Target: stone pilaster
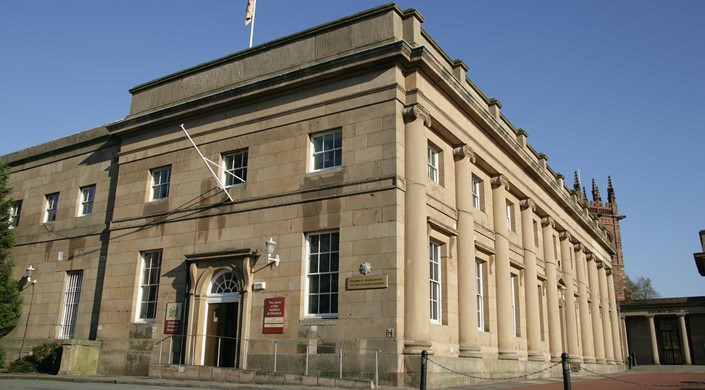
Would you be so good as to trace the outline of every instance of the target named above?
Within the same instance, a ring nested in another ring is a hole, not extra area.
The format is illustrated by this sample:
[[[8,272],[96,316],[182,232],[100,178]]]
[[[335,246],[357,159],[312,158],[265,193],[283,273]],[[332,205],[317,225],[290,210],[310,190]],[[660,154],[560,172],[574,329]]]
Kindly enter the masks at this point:
[[[600,289],[601,305],[603,336],[606,364],[615,364],[614,357],[614,352],[612,332],[611,322],[609,310],[610,310],[610,304],[607,283],[606,270],[603,262],[598,263],[598,276]]]
[[[571,268],[571,255],[572,251],[571,236],[569,232],[564,231],[560,233],[561,254],[563,267],[563,276],[566,288],[565,297],[566,327],[568,346],[568,352],[571,359],[577,362],[582,361],[582,354],[579,345],[578,339],[579,335],[578,332],[575,299],[575,288],[573,282],[573,271]]]
[[[513,340],[512,319],[511,272],[509,253],[508,229],[506,223],[506,193],[509,189],[509,181],[502,175],[498,175],[492,178],[493,221],[495,233],[495,267],[498,334],[498,358],[503,359],[518,359]]]
[[[586,274],[587,266],[582,244],[578,243],[574,245],[576,265],[576,271],[578,286],[580,319],[581,329],[582,351],[583,363],[595,363],[594,352],[594,344],[588,296],[588,278]]]
[[[652,350],[652,354],[653,364],[660,365],[659,353],[657,343],[656,331],[655,328],[654,315],[647,315],[646,317],[648,321],[650,333],[650,338]]]
[[[605,356],[603,331],[600,308],[599,285],[596,262],[598,261],[591,252],[587,256],[588,274],[591,299],[590,303],[594,344],[595,358],[596,363],[605,364]]]
[[[616,363],[620,364],[624,363],[624,354],[622,348],[621,335],[619,323],[619,319],[618,306],[616,301],[616,297],[613,272],[613,269],[607,269],[607,282],[610,306],[610,319],[611,321],[613,342],[612,343],[614,351],[614,359]]]
[[[405,131],[405,179],[406,179],[404,232],[405,236],[404,307],[404,354],[420,354],[422,350],[431,348],[429,329],[430,325],[429,296],[430,298],[428,248],[426,198],[426,166],[427,141],[424,130],[431,125],[430,115],[417,104],[404,109]]]
[[[458,259],[458,293],[459,357],[482,357],[479,343],[477,320],[477,303],[476,299],[477,291],[475,262],[474,223],[472,203],[472,170],[471,165],[475,163],[475,155],[471,148],[465,145],[454,149],[456,180],[456,201],[458,224],[458,241],[457,245]]]
[[[540,327],[538,291],[536,287],[537,283],[537,271],[535,247],[533,234],[539,234],[533,232],[533,217],[536,207],[534,201],[529,198],[521,200],[522,241],[523,243],[525,274],[525,278],[524,285],[526,304],[527,338],[528,360],[543,360],[540,345]]]
[[[679,322],[681,332],[682,348],[683,353],[686,366],[687,365],[691,365],[692,363],[689,346],[687,328],[685,320],[685,313],[679,313],[677,315]]]
[[[546,217],[542,219],[542,230],[545,266],[546,278],[547,311],[548,319],[549,341],[550,357],[551,361],[556,362],[561,361],[562,347],[559,305],[557,287],[557,276],[556,261],[552,239],[552,235],[555,225],[555,223],[552,217]]]

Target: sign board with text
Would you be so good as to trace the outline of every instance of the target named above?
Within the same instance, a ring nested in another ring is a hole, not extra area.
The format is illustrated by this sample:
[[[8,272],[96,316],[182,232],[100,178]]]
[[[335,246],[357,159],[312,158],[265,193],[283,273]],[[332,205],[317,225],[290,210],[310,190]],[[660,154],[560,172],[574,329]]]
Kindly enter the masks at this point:
[[[164,326],[164,334],[180,334],[182,329],[182,303],[167,303],[166,308],[166,312]]]
[[[263,334],[284,334],[285,297],[275,297],[273,298],[266,298],[264,301],[264,313]]]

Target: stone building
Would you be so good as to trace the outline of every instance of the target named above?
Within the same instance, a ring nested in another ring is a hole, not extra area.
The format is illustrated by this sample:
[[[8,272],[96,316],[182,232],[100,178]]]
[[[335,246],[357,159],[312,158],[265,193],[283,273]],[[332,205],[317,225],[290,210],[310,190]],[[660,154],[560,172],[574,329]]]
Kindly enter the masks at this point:
[[[304,355],[310,375],[328,375],[338,364],[337,351],[345,351],[347,372],[368,373],[377,350],[382,383],[404,384],[417,382],[420,351],[431,350],[434,362],[457,371],[495,375],[538,370],[554,365],[564,350],[576,361],[601,371],[617,371],[624,362],[614,283],[616,249],[603,225],[547,164],[548,158],[527,143],[527,132],[516,128],[501,112],[501,103],[484,95],[466,75],[467,65],[449,56],[421,27],[420,13],[388,4],[133,87],[130,113],[121,121],[1,157],[11,165],[18,279],[30,265],[35,269],[31,279],[23,278],[25,303],[21,325],[1,341],[11,356],[49,339],[64,339],[68,347],[98,350],[95,369],[99,373],[146,375],[155,363],[267,369],[277,347],[279,370],[301,373]],[[432,364],[429,377],[434,385],[462,384],[465,378]],[[278,245],[268,254],[265,242]]]

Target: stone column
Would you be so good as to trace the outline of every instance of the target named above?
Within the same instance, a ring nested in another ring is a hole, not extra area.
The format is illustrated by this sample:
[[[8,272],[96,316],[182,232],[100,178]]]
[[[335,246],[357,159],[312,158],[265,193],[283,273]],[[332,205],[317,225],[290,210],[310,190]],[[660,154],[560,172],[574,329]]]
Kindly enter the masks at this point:
[[[590,305],[592,322],[592,327],[594,343],[595,359],[596,363],[603,364],[605,363],[605,356],[603,330],[600,311],[599,283],[598,281],[596,259],[592,253],[587,253],[587,259],[589,284],[591,299]]]
[[[656,333],[654,319],[654,315],[645,315],[648,320],[650,333],[650,337],[652,350],[652,354],[653,364],[660,365],[659,353],[657,343]]]
[[[622,334],[620,330],[619,321],[618,305],[617,305],[614,285],[614,281],[612,269],[607,269],[607,282],[610,306],[610,317],[612,328],[613,345],[615,362],[619,364],[624,363],[624,354],[622,348]]]
[[[518,359],[513,341],[512,318],[511,274],[508,233],[506,218],[506,193],[509,189],[509,182],[502,174],[492,178],[493,222],[495,233],[495,272],[496,284],[498,335],[498,358],[503,359]]]
[[[580,319],[581,329],[582,351],[583,363],[595,363],[594,352],[594,344],[588,297],[588,279],[586,273],[587,266],[584,251],[583,253],[584,246],[580,243],[576,243],[574,247],[576,263],[576,271],[578,286]]]
[[[548,322],[550,358],[552,362],[557,362],[561,361],[562,347],[562,339],[560,321],[559,303],[557,289],[557,277],[556,262],[552,238],[552,232],[555,225],[553,218],[549,216],[542,219],[542,230],[546,279],[547,286],[546,290],[547,300],[546,298]]]
[[[605,266],[601,260],[598,264],[598,275],[600,290],[602,320],[603,338],[606,362],[608,364],[615,364],[614,357],[614,350],[610,315],[609,310],[610,305],[608,291]]]
[[[561,231],[560,236],[561,253],[563,268],[563,275],[566,287],[565,296],[566,325],[568,346],[568,352],[571,359],[578,362],[582,361],[581,353],[578,341],[578,333],[576,312],[575,299],[575,290],[573,280],[573,272],[571,268],[571,251],[572,253],[571,235],[566,231]]]
[[[689,347],[687,329],[685,319],[685,313],[679,313],[677,315],[679,319],[680,327],[681,331],[682,347],[684,354],[683,354],[686,365],[691,365],[692,363]]]
[[[420,354],[422,350],[431,348],[429,331],[430,319],[429,300],[430,296],[428,246],[426,204],[426,194],[427,166],[426,155],[428,145],[424,130],[431,125],[430,115],[417,104],[404,109],[405,131],[405,177],[406,187],[404,216],[405,251],[404,290],[404,354]]]
[[[458,261],[458,311],[459,333],[459,357],[482,357],[479,342],[477,320],[477,290],[475,262],[474,223],[472,200],[472,177],[471,164],[475,164],[475,156],[471,148],[465,145],[454,149],[456,180],[456,201],[458,224],[458,239],[457,243]]]
[[[540,323],[539,312],[540,314],[537,286],[537,274],[536,257],[534,241],[534,234],[539,234],[533,232],[533,216],[536,209],[536,205],[529,197],[521,201],[522,240],[524,253],[525,279],[524,283],[525,289],[527,332],[527,338],[528,360],[543,360],[540,345]]]

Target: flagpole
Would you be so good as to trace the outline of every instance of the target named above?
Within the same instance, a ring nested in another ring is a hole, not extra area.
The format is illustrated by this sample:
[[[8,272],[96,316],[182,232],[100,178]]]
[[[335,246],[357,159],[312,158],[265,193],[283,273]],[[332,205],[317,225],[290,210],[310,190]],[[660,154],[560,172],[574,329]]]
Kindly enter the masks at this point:
[[[253,38],[255,21],[256,9],[256,0],[253,0],[252,7],[252,13],[251,28],[249,46],[251,48],[253,44]]]

